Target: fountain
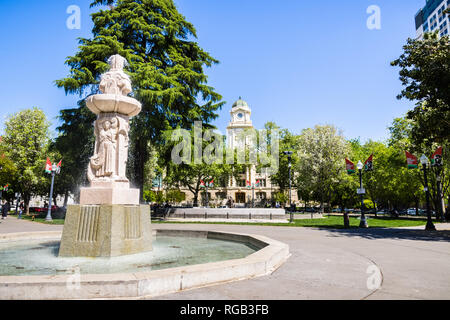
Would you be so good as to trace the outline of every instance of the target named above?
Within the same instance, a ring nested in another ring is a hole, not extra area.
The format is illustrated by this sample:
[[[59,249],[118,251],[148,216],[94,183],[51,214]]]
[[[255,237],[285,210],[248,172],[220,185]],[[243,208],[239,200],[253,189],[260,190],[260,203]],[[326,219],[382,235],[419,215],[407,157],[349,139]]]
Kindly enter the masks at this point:
[[[94,154],[89,161],[88,170],[89,187],[80,189],[80,204],[68,207],[63,231],[29,232],[10,234],[0,234],[0,299],[81,299],[155,296],[209,285],[241,280],[270,274],[286,261],[290,255],[288,245],[262,236],[214,231],[152,229],[149,205],[139,205],[139,190],[130,188],[130,183],[125,174],[128,152],[129,119],[141,112],[141,105],[137,100],[127,96],[131,91],[131,81],[123,71],[126,60],[118,54],[109,58],[110,70],[101,77],[100,88],[101,94],[89,96],[86,100],[87,107],[98,116],[94,124],[96,140]]]
[[[100,88],[101,94],[89,96],[86,100],[87,107],[98,116],[94,124],[96,139],[94,153],[90,160],[88,167],[88,178],[91,184],[89,188],[80,188],[80,204],[68,207],[59,253],[60,257],[75,257],[79,256],[100,257],[110,257],[138,253],[152,250],[151,239],[151,230],[149,206],[139,206],[139,189],[132,189],[125,174],[128,155],[129,127],[130,118],[140,113],[141,105],[136,99],[126,96],[132,91],[130,78],[122,71],[127,61],[119,55],[113,55],[109,59],[110,70],[101,76]]]

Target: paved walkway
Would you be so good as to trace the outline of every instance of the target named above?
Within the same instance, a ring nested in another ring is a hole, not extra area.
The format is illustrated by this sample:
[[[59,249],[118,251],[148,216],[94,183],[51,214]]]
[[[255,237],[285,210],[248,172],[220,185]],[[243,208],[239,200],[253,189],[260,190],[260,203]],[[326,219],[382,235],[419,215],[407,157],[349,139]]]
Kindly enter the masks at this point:
[[[330,230],[325,229],[229,225],[180,224],[158,224],[153,227],[163,229],[212,230],[260,234],[289,244],[292,255],[285,264],[269,276],[219,285],[163,296],[155,299],[214,299],[229,300],[248,299],[253,300],[280,299],[284,300],[299,299],[450,299],[450,224],[436,225],[441,229],[448,229],[435,232],[426,232],[422,228]],[[0,222],[0,233],[31,231],[62,230],[62,226],[55,226],[20,220],[12,217]],[[372,270],[367,268],[374,265],[378,267],[382,274],[382,283],[380,289],[368,289],[367,282],[373,275]]]
[[[55,231],[63,229],[63,225],[51,225],[35,222],[30,221],[22,219],[18,219],[17,216],[9,216],[5,219],[0,219],[0,233],[13,233],[22,232],[45,231]]]

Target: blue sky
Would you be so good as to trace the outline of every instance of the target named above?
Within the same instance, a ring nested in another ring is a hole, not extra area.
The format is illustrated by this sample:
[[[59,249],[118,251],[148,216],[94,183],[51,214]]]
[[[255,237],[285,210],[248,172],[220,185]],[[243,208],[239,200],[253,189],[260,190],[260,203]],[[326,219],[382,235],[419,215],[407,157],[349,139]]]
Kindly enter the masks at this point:
[[[398,76],[398,69],[390,66],[390,62],[400,55],[407,38],[415,36],[414,15],[425,4],[425,0],[344,0],[340,1],[266,0],[175,0],[180,12],[196,27],[200,46],[221,62],[206,71],[210,84],[222,95],[227,104],[219,113],[219,117],[214,123],[224,134],[229,120],[229,111],[233,102],[240,96],[250,104],[254,126],[260,129],[266,121],[271,121],[298,134],[302,129],[319,124],[333,124],[342,130],[347,138],[354,138],[382,140],[388,137],[387,128],[395,117],[403,116],[412,106],[412,102],[396,100],[396,95],[402,90]],[[7,116],[17,111],[34,106],[43,108],[55,129],[59,110],[75,106],[79,96],[66,96],[64,90],[56,88],[53,81],[67,76],[69,69],[64,65],[65,57],[75,54],[78,45],[77,37],[91,37],[92,24],[89,14],[98,9],[89,9],[90,0],[30,1],[0,0],[0,27],[1,33],[0,52],[1,70],[0,133]],[[70,30],[66,27],[67,9],[71,4],[81,7],[81,30]],[[365,12],[371,4],[381,8],[381,30],[369,30],[365,24],[370,15]]]

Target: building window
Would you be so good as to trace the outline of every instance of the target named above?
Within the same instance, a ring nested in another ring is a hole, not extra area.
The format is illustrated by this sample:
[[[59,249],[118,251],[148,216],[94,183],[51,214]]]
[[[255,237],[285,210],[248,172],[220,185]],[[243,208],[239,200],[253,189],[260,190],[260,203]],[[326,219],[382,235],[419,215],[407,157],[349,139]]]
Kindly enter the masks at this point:
[[[265,187],[267,186],[266,179],[258,179],[259,181],[258,187]]]
[[[228,178],[222,178],[220,179],[219,180],[219,187],[226,188],[228,185],[227,186]]]
[[[240,179],[242,180],[238,180],[237,183],[238,187],[246,187],[246,180],[244,179]]]
[[[267,198],[267,196],[265,192],[257,192],[256,195],[257,202],[258,201],[266,200]]]
[[[223,192],[218,192],[216,193],[216,197],[218,200],[222,200],[227,199],[227,193]]]

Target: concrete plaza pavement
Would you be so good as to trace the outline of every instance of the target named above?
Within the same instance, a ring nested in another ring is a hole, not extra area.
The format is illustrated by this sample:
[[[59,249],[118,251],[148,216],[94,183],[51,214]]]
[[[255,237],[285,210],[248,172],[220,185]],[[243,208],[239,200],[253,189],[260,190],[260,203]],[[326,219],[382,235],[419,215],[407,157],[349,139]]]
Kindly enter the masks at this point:
[[[252,226],[238,225],[175,224],[153,224],[156,229],[212,230],[258,234],[286,243],[290,246],[291,258],[271,275],[252,279],[222,284],[158,297],[152,299],[215,300],[264,300],[273,299],[288,300],[323,299],[450,299],[450,224],[437,224],[438,232],[426,232],[423,227],[388,229],[377,228],[348,230],[287,227]],[[14,217],[9,217],[5,220],[0,220],[0,235],[4,233],[63,230],[63,225],[48,225],[18,219]],[[377,289],[369,286],[374,275],[373,266],[379,268],[382,278],[381,286]]]

